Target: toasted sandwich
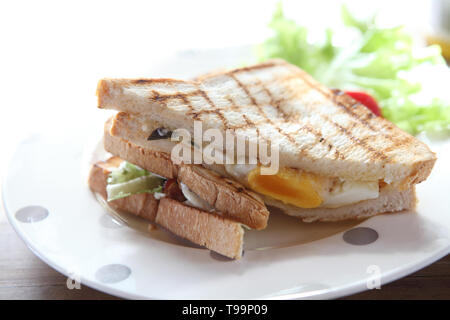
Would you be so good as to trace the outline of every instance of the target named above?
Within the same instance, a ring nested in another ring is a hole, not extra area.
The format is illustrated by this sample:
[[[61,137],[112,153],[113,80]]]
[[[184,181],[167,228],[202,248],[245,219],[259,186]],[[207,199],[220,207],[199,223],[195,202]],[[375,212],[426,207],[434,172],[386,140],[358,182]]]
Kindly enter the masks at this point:
[[[208,248],[232,259],[238,259],[242,256],[243,248],[243,238],[244,232],[241,224],[223,218],[219,216],[184,204],[178,199],[171,197],[165,197],[157,200],[154,195],[150,193],[139,193],[109,201],[108,204],[114,209],[134,214],[148,221],[159,225],[170,231],[176,235],[189,240],[194,243]],[[105,199],[106,201],[108,197],[107,192],[108,178],[114,170],[117,170],[124,161],[117,157],[112,157],[107,160],[99,162],[92,167],[89,179],[89,184],[93,192],[97,193]],[[171,189],[173,193],[173,189],[173,183]]]
[[[285,213],[299,218],[306,222],[319,221],[334,221],[372,216],[381,213],[395,212],[415,208],[415,185],[425,180],[429,175],[436,160],[435,154],[423,143],[386,120],[375,115],[361,104],[339,90],[328,89],[299,68],[281,60],[271,60],[257,65],[206,75],[191,81],[168,79],[104,79],[99,82],[97,90],[99,108],[115,109],[119,111],[112,121],[109,134],[140,147],[141,152],[130,157],[126,150],[111,152],[143,167],[150,166],[151,158],[147,160],[145,154],[154,152],[170,155],[177,142],[172,141],[167,133],[182,127],[194,136],[195,121],[200,121],[204,129],[218,129],[225,136],[228,130],[237,139],[242,138],[250,144],[260,146],[261,141],[269,141],[279,146],[279,169],[275,174],[265,175],[261,173],[264,166],[259,160],[256,164],[196,164],[188,166],[200,171],[204,169],[240,184],[245,192],[251,191],[262,198],[267,205],[278,207]],[[208,188],[197,188],[196,192],[200,195]],[[203,149],[192,144],[199,153]]]

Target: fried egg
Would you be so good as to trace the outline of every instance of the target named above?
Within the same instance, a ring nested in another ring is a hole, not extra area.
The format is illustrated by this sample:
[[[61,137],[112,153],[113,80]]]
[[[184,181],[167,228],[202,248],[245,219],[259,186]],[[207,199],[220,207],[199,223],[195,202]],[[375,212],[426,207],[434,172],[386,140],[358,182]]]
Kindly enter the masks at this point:
[[[229,174],[239,181],[258,193],[274,198],[286,204],[290,204],[302,208],[315,208],[319,207],[334,208],[356,203],[365,200],[378,198],[379,194],[379,185],[378,181],[360,181],[344,180],[334,177],[325,177],[292,168],[282,168],[274,175],[262,175],[260,166],[253,165],[227,165],[226,170]]]

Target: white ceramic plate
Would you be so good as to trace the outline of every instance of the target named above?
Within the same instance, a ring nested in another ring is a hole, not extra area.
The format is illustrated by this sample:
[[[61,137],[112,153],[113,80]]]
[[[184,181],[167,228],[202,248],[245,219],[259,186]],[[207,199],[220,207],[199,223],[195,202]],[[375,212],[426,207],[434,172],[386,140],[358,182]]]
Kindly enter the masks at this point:
[[[10,222],[19,235],[36,255],[58,271],[90,287],[125,298],[195,299],[296,298],[335,298],[355,293],[406,276],[448,254],[450,250],[450,141],[431,145],[440,157],[429,179],[417,188],[419,203],[416,212],[382,215],[358,222],[304,224],[290,217],[275,213],[271,215],[268,229],[259,232],[246,231],[245,255],[238,261],[231,261],[172,237],[160,230],[147,230],[147,224],[139,219],[122,215],[113,217],[96,199],[87,187],[86,176],[89,164],[104,155],[97,144],[101,131],[101,122],[96,130],[67,130],[62,134],[35,134],[20,144],[13,158],[3,185],[3,201]],[[170,65],[186,65],[185,61],[191,61],[191,67],[200,72],[221,64],[221,55],[215,53],[203,54],[189,53],[172,58]],[[231,60],[241,57],[240,53],[226,56]],[[187,69],[179,73],[190,74]]]

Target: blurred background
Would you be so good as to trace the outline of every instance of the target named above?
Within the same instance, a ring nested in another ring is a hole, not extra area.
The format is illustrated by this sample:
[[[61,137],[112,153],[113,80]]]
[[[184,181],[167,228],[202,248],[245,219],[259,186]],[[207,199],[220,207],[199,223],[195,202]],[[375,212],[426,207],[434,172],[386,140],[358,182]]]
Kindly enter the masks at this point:
[[[189,67],[203,73],[208,68],[208,50],[235,47],[246,47],[263,42],[273,33],[268,27],[278,2],[274,0],[258,1],[229,0],[225,1],[115,1],[2,1],[0,5],[0,86],[1,94],[0,139],[2,154],[0,158],[0,174],[4,174],[6,163],[17,142],[36,132],[47,132],[56,136],[63,136],[67,130],[87,130],[95,123],[101,123],[105,116],[103,112],[96,110],[95,92],[97,80],[104,77],[126,77],[195,76],[186,74],[187,68],[172,61],[182,61],[189,63],[190,55],[201,54],[205,56],[204,63]],[[428,41],[440,43],[448,54],[448,49],[445,44],[450,22],[449,1],[412,1],[394,0],[362,1],[344,1],[357,18],[370,17],[374,12],[378,12],[377,23],[388,26],[404,24],[413,35],[418,46],[423,45]],[[327,27],[338,30],[340,22],[340,7],[343,1],[316,0],[312,1],[283,1],[285,15],[312,30]],[[236,57],[229,57],[225,49],[223,56],[224,65],[235,63]],[[241,61],[252,60],[252,56],[248,55]]]

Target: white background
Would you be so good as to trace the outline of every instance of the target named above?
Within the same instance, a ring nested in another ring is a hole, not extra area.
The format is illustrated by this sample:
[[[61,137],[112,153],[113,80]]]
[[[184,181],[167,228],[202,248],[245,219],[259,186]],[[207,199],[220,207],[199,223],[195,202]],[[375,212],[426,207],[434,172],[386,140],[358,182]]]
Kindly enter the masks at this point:
[[[97,80],[103,77],[146,77],[159,76],[151,72],[169,56],[180,50],[204,48],[219,48],[260,42],[270,34],[267,24],[270,20],[277,1],[222,1],[110,1],[0,1],[0,151],[0,176],[4,174],[7,161],[17,142],[33,132],[49,131],[58,136],[64,135],[68,127],[75,127],[84,130],[98,117],[103,120],[103,111],[92,112],[96,106],[95,92]],[[427,32],[430,2],[426,1],[392,1],[350,1],[350,7],[361,16],[370,14],[375,6],[380,9],[382,20],[387,23],[405,23],[417,33]],[[334,25],[339,19],[340,1],[284,1],[287,15],[308,26]]]

